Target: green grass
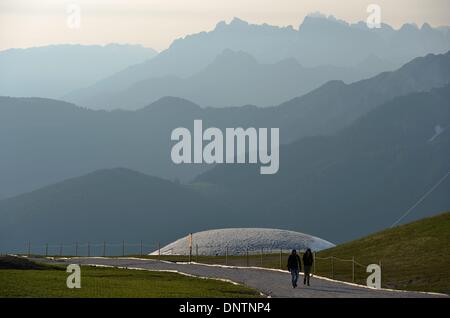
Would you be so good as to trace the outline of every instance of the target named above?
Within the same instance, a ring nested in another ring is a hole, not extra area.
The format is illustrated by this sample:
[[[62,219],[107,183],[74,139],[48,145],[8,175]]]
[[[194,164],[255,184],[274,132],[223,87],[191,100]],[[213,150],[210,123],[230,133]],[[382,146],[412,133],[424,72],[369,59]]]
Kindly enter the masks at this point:
[[[365,265],[372,263],[382,263],[382,287],[397,289],[450,293],[450,211],[443,214],[386,230],[318,253],[319,258],[333,256],[346,259],[355,257],[356,261]],[[335,279],[351,281],[351,263],[334,261]],[[364,267],[356,266],[355,273],[357,283],[365,284],[367,274]],[[330,273],[331,260],[322,261],[319,259],[317,264],[319,268],[317,273],[322,274]]]
[[[156,297],[160,298],[175,297],[191,298],[200,297],[214,297],[247,298],[260,296],[257,291],[241,286],[215,280],[195,278],[173,273],[157,272],[83,266],[81,270],[81,289],[67,289],[66,280],[69,274],[65,272],[65,268],[58,269],[32,270],[24,270],[4,269],[0,270],[0,297],[102,297]]]

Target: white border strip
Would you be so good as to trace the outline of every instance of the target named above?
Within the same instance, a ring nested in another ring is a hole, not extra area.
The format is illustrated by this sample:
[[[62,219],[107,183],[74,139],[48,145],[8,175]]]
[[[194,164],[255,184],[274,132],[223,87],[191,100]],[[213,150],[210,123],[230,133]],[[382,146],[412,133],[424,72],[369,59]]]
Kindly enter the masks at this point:
[[[348,282],[331,279],[330,278],[317,275],[313,275],[313,277],[323,280],[332,282],[339,283],[351,286],[356,287],[364,288],[376,291],[386,291],[404,293],[417,293],[430,295],[445,296],[449,297],[449,295],[441,293],[432,292],[416,291],[398,290],[394,289],[384,288],[376,289],[378,288]],[[208,266],[215,267],[229,268],[242,269],[254,269],[272,271],[284,273],[290,273],[286,270],[279,269],[273,268],[268,268],[253,266],[245,267],[247,266],[233,266],[217,264],[205,264],[201,263],[191,262],[191,264]],[[181,262],[175,264],[189,264],[189,262]]]

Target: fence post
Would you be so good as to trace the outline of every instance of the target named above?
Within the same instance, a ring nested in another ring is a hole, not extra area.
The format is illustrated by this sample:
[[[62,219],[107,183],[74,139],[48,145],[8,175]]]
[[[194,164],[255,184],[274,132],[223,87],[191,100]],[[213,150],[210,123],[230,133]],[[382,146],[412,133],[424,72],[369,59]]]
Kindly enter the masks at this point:
[[[160,260],[161,253],[160,242],[158,242],[158,260]]]
[[[48,243],[46,243],[46,247],[45,251],[46,249],[45,255],[47,258],[48,254]]]
[[[88,257],[90,257],[90,242],[88,242]]]
[[[193,262],[192,261],[192,246],[190,246],[189,249],[189,263]]]
[[[61,257],[63,253],[62,254],[63,248],[63,244],[60,244],[60,249],[59,253],[60,257]]]
[[[334,258],[335,257],[331,256],[331,266],[332,276],[331,274],[333,280],[334,278]]]
[[[280,269],[282,269],[282,247],[280,250],[280,259],[279,257],[280,265]]]
[[[124,258],[125,254],[125,243],[123,239],[122,246],[122,255]]]
[[[143,254],[143,242],[141,239],[140,244],[140,255],[142,258]]]
[[[198,264],[198,244],[196,244],[196,261]]]
[[[226,246],[226,251],[225,260],[225,264],[228,265],[228,246]]]
[[[355,259],[353,255],[352,260],[352,281],[354,284],[355,280]]]
[[[380,269],[380,287],[382,287],[382,276],[383,278],[382,271],[382,262],[380,259],[379,263]]]
[[[317,260],[316,256],[316,252],[313,252],[314,257],[313,258],[313,272],[315,276],[316,273],[316,264]]]
[[[28,255],[27,253],[28,257],[30,257],[31,251],[31,244],[32,243],[28,242]]]
[[[260,265],[263,266],[263,248],[261,248],[261,256]]]
[[[248,247],[247,245],[246,252],[246,264],[248,268],[249,265],[249,254]]]
[[[106,243],[104,240],[103,245],[103,257],[107,256],[106,255]]]
[[[75,255],[77,258],[78,254],[78,242],[76,242]]]

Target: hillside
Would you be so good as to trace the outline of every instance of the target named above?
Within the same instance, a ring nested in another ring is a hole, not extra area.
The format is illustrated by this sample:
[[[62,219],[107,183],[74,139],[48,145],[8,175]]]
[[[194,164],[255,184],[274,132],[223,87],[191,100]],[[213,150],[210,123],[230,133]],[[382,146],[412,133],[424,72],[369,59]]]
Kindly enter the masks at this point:
[[[135,243],[143,240],[156,246],[158,242],[164,243],[178,236],[185,235],[186,231],[203,229],[205,224],[214,225],[223,219],[219,215],[215,215],[212,203],[185,187],[157,178],[149,176],[126,169],[117,168],[101,170],[79,177],[71,179],[16,197],[0,201],[0,247],[2,251],[18,249],[23,250],[25,242],[29,241],[36,245],[50,244],[59,242],[67,244],[77,242],[119,242],[123,240]]]
[[[311,92],[275,107],[261,108],[250,106],[227,108],[203,108],[184,99],[165,97],[138,111],[93,111],[60,101],[31,98],[14,98],[0,97],[0,149],[5,150],[0,159],[0,198],[15,195],[66,179],[103,168],[124,167],[171,180],[177,178],[186,182],[212,166],[202,165],[174,165],[170,159],[170,134],[173,129],[179,127],[191,128],[195,119],[201,118],[206,126],[222,128],[231,127],[280,127],[281,144],[286,144],[307,136],[333,134],[352,123],[367,112],[395,97],[446,85],[450,79],[450,53],[439,55],[430,55],[415,59],[398,70],[347,85],[339,81],[330,82]]]
[[[23,245],[28,239],[35,244],[82,241],[101,242],[105,240],[115,242],[124,239],[131,242],[169,242],[190,232],[214,228],[245,227],[278,228],[306,233],[340,243],[384,229],[396,220],[449,170],[450,143],[450,109],[448,105],[450,86],[425,93],[417,93],[397,98],[377,108],[334,136],[308,137],[281,148],[280,170],[276,175],[262,176],[254,166],[218,166],[197,179],[200,184],[185,186],[125,169],[102,170],[55,184],[27,194],[0,201],[0,242]],[[434,214],[449,208],[449,178],[404,220],[406,222]],[[177,103],[155,105],[144,112],[157,112],[161,106],[169,115],[172,111],[180,115]],[[66,107],[72,111],[72,120],[87,110],[73,111],[71,104]],[[189,113],[201,110],[194,103],[184,110]],[[93,158],[93,153],[75,155],[76,159]],[[137,145],[127,144],[120,154],[128,155],[125,150]],[[119,146],[120,137],[116,128],[115,141]],[[89,135],[88,124],[87,120],[84,132]],[[147,119],[143,114],[140,118],[144,124]],[[92,112],[97,116],[103,116],[103,112]],[[92,142],[90,146],[93,152],[96,143]],[[440,134],[436,135],[436,127],[440,127]],[[63,151],[59,156],[71,156]],[[64,123],[65,130],[69,129],[68,123]],[[105,138],[97,134],[96,139]],[[63,125],[54,121],[53,125]],[[115,112],[109,115],[122,115]]]
[[[272,227],[280,227],[284,221],[298,218],[304,232],[311,233],[338,243],[378,231],[393,223],[439,180],[450,170],[448,159],[450,155],[450,106],[450,86],[425,93],[417,93],[397,98],[375,109],[335,135],[308,137],[280,148],[280,170],[276,175],[261,176],[256,166],[217,166],[198,177],[196,182],[210,184],[223,190],[224,200],[228,200],[248,212],[247,218],[258,217],[259,221],[267,223]],[[433,193],[406,218],[405,222],[431,215],[450,208],[450,178],[446,179]],[[273,219],[274,210],[283,215],[281,219]],[[443,132],[434,138],[438,126]]]
[[[333,256],[346,259],[354,257],[359,263],[366,264],[382,262],[382,286],[388,288],[446,293],[450,294],[450,273],[449,269],[450,259],[450,212],[442,214],[379,232],[357,240],[346,243],[318,253],[317,256],[322,257]]]
[[[59,98],[73,90],[88,86],[127,67],[150,59],[158,53],[150,48],[146,48],[139,45],[130,45],[111,44],[107,45],[52,45],[19,49],[11,49],[0,51],[0,96]]]
[[[170,96],[184,98],[205,107],[222,107],[248,105],[255,105],[263,107],[276,105],[306,93],[322,85],[329,80],[342,80],[346,82],[352,82],[378,74],[378,72],[368,71],[361,71],[353,67],[337,67],[331,66],[309,67],[303,67],[294,58],[286,59],[271,64],[259,63],[253,56],[241,51],[224,50],[208,65],[193,75],[185,78],[174,76],[155,77],[138,82],[124,89],[119,89],[109,94],[105,93],[86,100],[80,101],[82,105],[94,109],[139,109],[165,96]],[[73,98],[69,95],[64,97],[65,100],[77,102],[77,98]],[[380,67],[380,71],[391,70],[395,68]]]
[[[420,28],[408,24],[397,30],[384,23],[380,29],[369,29],[364,22],[352,24],[337,19],[331,16],[311,15],[305,18],[298,28],[251,24],[236,17],[229,23],[219,22],[213,30],[189,35],[175,40],[168,49],[163,51],[154,59],[128,67],[88,87],[76,91],[70,94],[70,100],[80,105],[89,105],[91,101],[102,101],[103,97],[113,92],[125,89],[141,81],[159,77],[173,76],[185,78],[194,75],[206,67],[225,49],[246,52],[262,63],[275,63],[287,58],[296,58],[304,67],[314,67],[326,65],[341,67],[357,66],[373,74],[386,70],[383,65],[400,65],[413,58],[430,53],[442,53],[450,50],[450,36],[441,29],[433,29],[428,24]],[[374,55],[384,63],[367,63],[369,57]],[[97,107],[108,107],[108,104],[100,103]]]
[[[423,92],[450,84],[450,50],[446,53],[437,55],[431,54],[413,59],[395,71],[382,73],[371,78],[352,83],[347,85],[341,81],[330,81],[319,88],[309,93],[286,102],[279,106],[279,111],[285,115],[289,115],[292,120],[283,122],[284,134],[291,136],[310,136],[332,134],[345,127],[364,114],[382,104],[387,102],[396,97],[403,96],[416,92]]]

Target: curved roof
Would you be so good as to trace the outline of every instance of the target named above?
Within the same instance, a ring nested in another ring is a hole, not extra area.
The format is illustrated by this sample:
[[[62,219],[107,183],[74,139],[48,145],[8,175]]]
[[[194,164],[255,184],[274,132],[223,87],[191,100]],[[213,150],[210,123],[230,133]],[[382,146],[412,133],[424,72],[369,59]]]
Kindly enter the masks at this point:
[[[198,255],[225,255],[228,246],[228,254],[245,254],[248,246],[249,253],[255,253],[260,252],[262,248],[266,251],[283,249],[288,250],[294,249],[303,250],[310,247],[313,251],[317,251],[335,246],[334,244],[320,238],[299,232],[285,230],[262,228],[229,228],[225,229],[218,229],[199,232],[192,234],[192,241],[193,253],[195,253],[198,245]],[[161,248],[161,254],[184,255],[189,255],[189,234]],[[159,251],[155,251],[150,255],[157,255]]]

